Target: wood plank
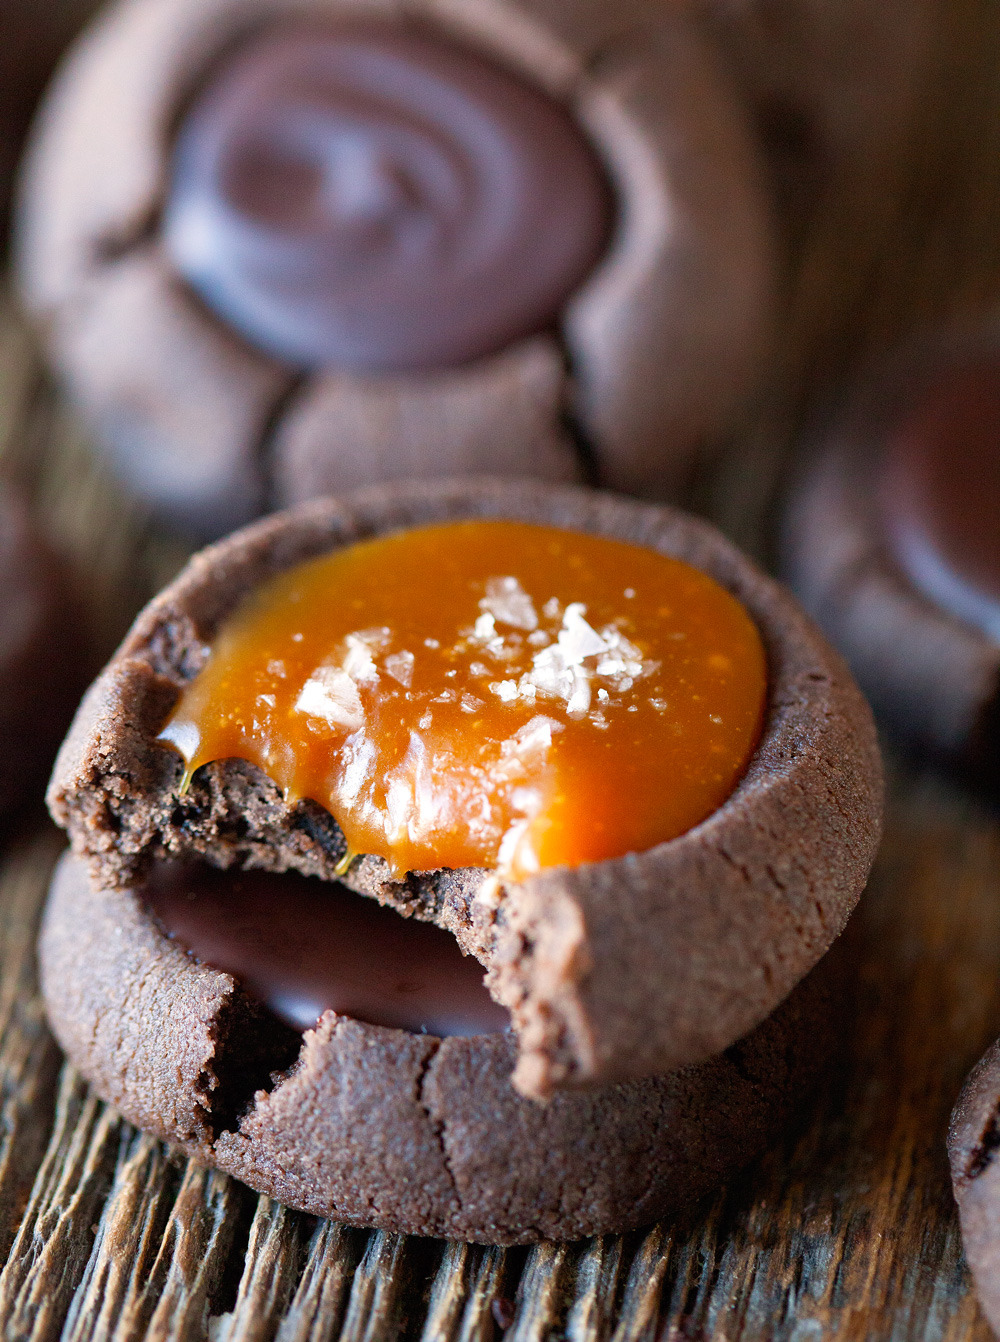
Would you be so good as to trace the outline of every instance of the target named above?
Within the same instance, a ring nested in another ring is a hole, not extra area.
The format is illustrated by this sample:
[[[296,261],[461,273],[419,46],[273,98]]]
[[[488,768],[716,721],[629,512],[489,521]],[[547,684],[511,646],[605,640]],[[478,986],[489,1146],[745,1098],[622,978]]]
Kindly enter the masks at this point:
[[[420,1308],[422,1292],[416,1266],[421,1256],[427,1252],[428,1242],[382,1232],[373,1232],[354,1274],[345,1317],[340,1333],[341,1342],[387,1342],[399,1334],[410,1310],[417,1314]],[[411,1299],[407,1300],[407,1287],[413,1288]]]
[[[92,1095],[74,1070],[66,1064],[62,1070],[52,1134],[9,1256],[0,1274],[0,1316],[11,1336],[45,1340],[58,1337],[89,1259],[103,1204],[112,1181],[117,1151],[123,1135],[122,1121]]]
[[[249,1193],[224,1176],[188,1162],[171,1211],[149,1276],[138,1284],[137,1298],[124,1304],[114,1337],[145,1337],[155,1342],[206,1336],[211,1303],[231,1259],[233,1240],[237,1238],[243,1211],[250,1201]]]
[[[444,1247],[441,1263],[433,1282],[427,1311],[421,1335],[422,1342],[435,1342],[439,1339],[457,1342],[491,1342],[499,1322],[506,1321],[508,1305],[507,1288],[516,1271],[518,1252],[499,1248],[450,1243]]]
[[[260,1197],[251,1227],[236,1301],[232,1311],[215,1317],[210,1335],[214,1342],[271,1342],[288,1308],[301,1268],[304,1246],[304,1231],[306,1218],[265,1197]]]
[[[288,1310],[278,1329],[277,1342],[318,1342],[338,1335],[347,1305],[353,1277],[361,1252],[363,1236],[334,1222],[318,1222],[309,1242],[305,1267]]]
[[[193,1165],[173,1160],[162,1143],[135,1133],[122,1147],[114,1182],[105,1203],[91,1255],[62,1331],[63,1342],[78,1342],[97,1336],[121,1342],[148,1337],[177,1338],[201,1334],[206,1330],[211,1296],[219,1284],[229,1256],[242,1193],[230,1181]]]

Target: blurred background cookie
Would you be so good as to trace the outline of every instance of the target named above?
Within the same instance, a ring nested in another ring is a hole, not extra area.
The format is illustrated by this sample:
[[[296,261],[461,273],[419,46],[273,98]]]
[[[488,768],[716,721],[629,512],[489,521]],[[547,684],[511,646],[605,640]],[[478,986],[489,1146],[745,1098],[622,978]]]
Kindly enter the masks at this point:
[[[8,482],[0,481],[0,656],[0,814],[5,815],[30,795],[40,796],[44,780],[80,692],[91,673],[81,603],[74,598],[66,568],[40,536],[31,521],[25,503]]]
[[[428,1],[406,11],[320,0],[290,8],[277,0],[126,0],[107,9],[74,51],[44,106],[24,180],[19,239],[21,288],[58,369],[127,483],[173,522],[216,535],[272,504],[396,476],[484,471],[529,473],[551,479],[591,478],[634,493],[674,494],[688,475],[701,442],[726,426],[754,383],[771,329],[776,278],[771,209],[757,144],[720,61],[681,12],[635,2],[616,9]]]
[[[995,778],[1000,717],[1000,534],[1000,335],[993,327],[972,335],[942,337],[902,352],[853,393],[802,466],[786,512],[783,545],[785,571],[797,593],[846,656],[884,723],[915,748]]]
[[[997,1154],[1000,1143],[1000,1046],[1000,1042],[993,1044],[969,1073],[952,1114],[948,1135],[948,1148],[953,1192],[958,1207],[964,1254],[974,1279],[979,1304],[994,1333],[1000,1337],[1000,1193]]]

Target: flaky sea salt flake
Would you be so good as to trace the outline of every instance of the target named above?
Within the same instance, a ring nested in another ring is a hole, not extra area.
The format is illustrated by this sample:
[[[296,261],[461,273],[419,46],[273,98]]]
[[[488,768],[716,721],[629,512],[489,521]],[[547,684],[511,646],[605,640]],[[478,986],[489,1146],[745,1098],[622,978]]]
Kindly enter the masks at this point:
[[[385,645],[381,635],[389,635],[389,630],[366,630],[347,635],[344,641],[345,651],[342,661],[343,671],[359,685],[375,685],[380,677],[373,658],[373,650],[377,651]]]
[[[586,620],[586,606],[581,603],[571,603],[566,609],[563,616],[563,625],[556,643],[566,665],[577,666],[587,659],[608,651],[606,642],[601,636]]]
[[[306,681],[295,704],[295,711],[325,721],[330,727],[347,729],[350,733],[359,730],[364,722],[364,713],[357,685],[354,679],[346,670],[322,665]]]
[[[406,688],[411,687],[415,658],[412,652],[402,650],[385,657],[383,664],[388,675]]]
[[[486,583],[486,594],[479,602],[480,609],[492,615],[496,622],[529,632],[538,628],[538,617],[531,597],[514,576],[490,577]]]

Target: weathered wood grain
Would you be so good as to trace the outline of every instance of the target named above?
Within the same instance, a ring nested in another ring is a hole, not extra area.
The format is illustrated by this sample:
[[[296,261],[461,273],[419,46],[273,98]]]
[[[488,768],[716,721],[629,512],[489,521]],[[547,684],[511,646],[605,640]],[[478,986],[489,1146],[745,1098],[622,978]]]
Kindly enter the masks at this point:
[[[422,1342],[435,1342],[436,1338],[456,1342],[491,1342],[500,1322],[506,1322],[513,1307],[507,1294],[511,1281],[515,1282],[522,1251],[493,1247],[489,1248],[460,1244],[447,1244],[433,1285],[421,1335]]]
[[[406,1324],[415,1323],[422,1310],[422,1289],[426,1276],[426,1256],[429,1246],[428,1242],[382,1232],[374,1232],[354,1273],[346,1314],[339,1335],[343,1342],[386,1342],[406,1329]]]
[[[318,1342],[338,1335],[343,1320],[361,1250],[362,1236],[333,1222],[318,1222],[309,1241],[305,1265],[289,1309],[278,1330],[276,1342]]]
[[[602,1342],[610,1336],[619,1284],[626,1256],[625,1245],[622,1237],[608,1236],[593,1239],[578,1257],[575,1266],[575,1277],[565,1330],[569,1342]]]
[[[99,1337],[117,1340],[196,1336],[206,1329],[211,1294],[218,1286],[228,1258],[238,1219],[240,1193],[229,1180],[185,1162],[172,1163],[163,1144],[125,1129],[129,1136],[122,1146],[114,1182],[104,1206],[91,1255],[60,1336],[67,1342]]]
[[[543,1243],[530,1248],[517,1289],[514,1315],[506,1335],[509,1342],[536,1342],[545,1337],[556,1321],[561,1321],[562,1309],[570,1266],[575,1253],[569,1246]]]
[[[270,1342],[288,1308],[301,1268],[304,1250],[304,1217],[283,1207],[269,1198],[261,1197],[258,1201],[245,1251],[244,1266],[233,1310],[214,1318],[210,1335],[213,1342]]]
[[[115,1114],[95,1099],[75,1072],[67,1064],[62,1071],[53,1129],[7,1262],[0,1273],[0,1314],[10,1337],[57,1338],[91,1252],[102,1208],[111,1185],[117,1148],[122,1138],[122,1124]]]
[[[54,1105],[54,1091],[60,1058],[46,1027],[37,992],[32,945],[37,925],[39,873],[62,845],[53,831],[43,831],[37,841],[14,850],[7,859],[0,911],[0,1135],[0,1255],[6,1257],[17,1232],[31,1186],[42,1159]]]
[[[205,1336],[213,1298],[221,1285],[243,1217],[241,1213],[250,1204],[250,1195],[224,1176],[188,1163],[158,1246],[158,1251],[149,1274],[124,1304],[112,1338],[182,1339]]]
[[[0,851],[0,1330],[5,1339],[216,1341],[493,1342],[493,1338],[618,1342],[721,1338],[734,1342],[831,1339],[989,1339],[969,1285],[948,1185],[943,1142],[947,1115],[966,1069],[1000,1030],[1000,820],[995,810],[942,781],[897,770],[893,778],[886,842],[860,916],[857,1013],[844,1023],[844,1057],[802,1130],[684,1224],[574,1245],[502,1250],[367,1234],[291,1213],[216,1174],[175,1158],[97,1102],[60,1058],[46,1030],[36,989],[33,948],[38,912],[60,841],[37,815],[27,812],[11,828]],[[863,358],[922,325],[991,311],[1000,297],[1000,105],[1000,12],[985,0],[941,0],[936,72],[910,158],[875,202],[838,180],[797,237],[774,372],[752,419],[700,480],[696,501],[748,547],[766,555],[774,499],[798,436],[846,373]],[[177,570],[188,547],[155,531],[92,456],[85,436],[55,398],[8,299],[0,302],[0,470],[29,490],[36,513],[77,573],[94,633],[95,660],[106,657],[142,601]]]

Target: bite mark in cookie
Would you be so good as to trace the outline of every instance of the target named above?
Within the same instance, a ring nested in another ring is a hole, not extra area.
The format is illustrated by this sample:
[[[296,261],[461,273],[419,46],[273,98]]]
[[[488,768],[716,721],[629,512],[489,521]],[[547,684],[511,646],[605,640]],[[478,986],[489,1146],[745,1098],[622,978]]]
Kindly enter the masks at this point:
[[[202,858],[220,867],[255,867],[337,879],[347,847],[334,817],[315,803],[290,801],[257,767],[235,759],[206,765],[182,796],[183,762],[155,738],[225,620],[245,597],[279,572],[357,539],[447,520],[496,517],[555,526],[641,545],[700,567],[743,603],[759,630],[768,660],[769,682],[761,739],[731,797],[687,834],[622,857],[547,870],[516,882],[479,868],[447,869],[394,878],[385,860],[367,857],[352,864],[344,879],[352,888],[446,928],[487,968],[489,991],[511,1012],[517,1036],[515,1083],[525,1095],[658,1074],[719,1052],[764,1019],[831,945],[861,892],[878,838],[881,791],[880,765],[868,710],[840,662],[788,597],[708,526],[676,512],[589,492],[522,483],[434,482],[316,503],[268,520],[203,553],[145,613],[83,705],[60,758],[49,795],[55,816],[66,825],[98,888],[130,887],[163,858]]]
[[[418,3],[364,19],[350,0],[310,0],[291,15],[282,0],[120,0],[78,47],[44,113],[26,174],[20,235],[22,289],[58,368],[124,480],[170,522],[217,536],[269,506],[390,479],[505,471],[551,480],[595,479],[616,488],[663,498],[683,488],[706,438],[720,433],[755,381],[770,334],[776,285],[770,213],[754,143],[722,69],[682,10],[627,3],[600,15],[590,5]]]

